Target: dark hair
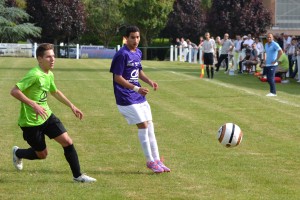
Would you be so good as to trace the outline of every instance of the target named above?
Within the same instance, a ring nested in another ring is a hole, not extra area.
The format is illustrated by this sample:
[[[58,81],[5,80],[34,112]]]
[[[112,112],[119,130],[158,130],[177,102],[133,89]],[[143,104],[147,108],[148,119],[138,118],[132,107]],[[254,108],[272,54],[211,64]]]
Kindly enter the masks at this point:
[[[53,44],[47,43],[42,43],[44,44],[40,44],[37,49],[36,52],[36,56],[38,57],[42,57],[44,56],[44,52],[48,50],[53,50],[54,48]]]
[[[139,32],[140,32],[139,28],[136,26],[128,26],[126,29],[126,35],[124,36],[129,37],[130,33]]]

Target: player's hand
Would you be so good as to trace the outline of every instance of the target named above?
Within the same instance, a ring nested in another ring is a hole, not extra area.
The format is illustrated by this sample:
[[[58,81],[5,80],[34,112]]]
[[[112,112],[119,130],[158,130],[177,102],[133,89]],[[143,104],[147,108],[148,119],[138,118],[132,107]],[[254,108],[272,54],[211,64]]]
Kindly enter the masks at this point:
[[[155,82],[153,82],[152,84],[152,88],[154,89],[155,92],[158,88],[158,84]]]
[[[75,116],[81,120],[83,117],[83,112],[76,107],[77,106],[72,105],[71,108]]]
[[[138,91],[138,93],[144,96],[145,96],[149,93],[149,89],[148,88],[140,87]]]
[[[42,119],[46,120],[48,116],[48,113],[47,113],[45,108],[36,103],[35,103],[33,107],[34,110],[36,114],[36,121],[38,118],[38,116],[41,116]]]

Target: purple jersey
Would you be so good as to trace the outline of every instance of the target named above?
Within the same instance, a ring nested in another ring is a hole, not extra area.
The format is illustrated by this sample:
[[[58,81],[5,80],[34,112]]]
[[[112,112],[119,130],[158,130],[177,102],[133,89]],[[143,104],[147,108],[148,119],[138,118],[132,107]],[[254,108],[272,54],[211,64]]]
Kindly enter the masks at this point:
[[[142,52],[138,49],[137,48],[135,52],[132,52],[128,49],[126,45],[120,49],[115,55],[112,61],[110,72],[117,75],[122,75],[123,78],[133,84],[140,87],[141,86],[139,82],[138,83],[139,77],[139,71],[142,70],[141,62]],[[144,102],[146,101],[146,98],[140,94],[130,89],[128,89],[113,81],[114,91],[115,96],[117,105],[125,106]]]

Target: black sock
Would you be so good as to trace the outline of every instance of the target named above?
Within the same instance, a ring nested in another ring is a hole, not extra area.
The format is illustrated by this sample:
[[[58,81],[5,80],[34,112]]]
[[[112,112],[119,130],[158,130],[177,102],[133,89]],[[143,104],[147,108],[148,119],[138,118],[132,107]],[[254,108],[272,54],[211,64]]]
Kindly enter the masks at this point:
[[[63,147],[64,151],[64,153],[65,157],[69,164],[73,175],[73,177],[77,178],[77,177],[81,176],[80,167],[78,156],[73,144],[72,145],[65,147]]]
[[[32,160],[39,159],[35,152],[33,148],[30,148],[26,149],[19,149],[16,151],[16,155],[18,158],[22,158]]]
[[[206,66],[207,78],[210,78],[210,75],[209,66]]]

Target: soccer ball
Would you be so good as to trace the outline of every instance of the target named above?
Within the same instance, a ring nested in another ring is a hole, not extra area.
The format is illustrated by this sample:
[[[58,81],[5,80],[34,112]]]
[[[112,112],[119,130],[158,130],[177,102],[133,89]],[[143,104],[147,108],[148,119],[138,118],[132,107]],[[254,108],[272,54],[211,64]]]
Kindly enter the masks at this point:
[[[226,123],[219,128],[217,135],[218,140],[223,146],[228,147],[233,147],[237,146],[241,143],[243,135],[243,134],[239,126],[233,123]]]

